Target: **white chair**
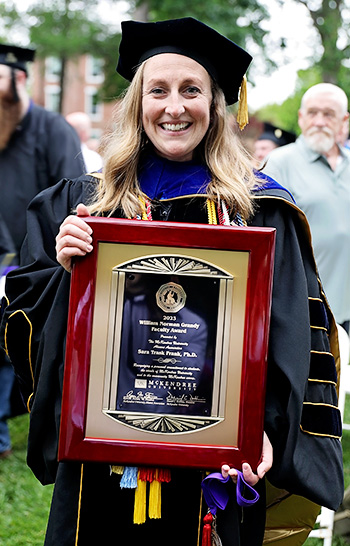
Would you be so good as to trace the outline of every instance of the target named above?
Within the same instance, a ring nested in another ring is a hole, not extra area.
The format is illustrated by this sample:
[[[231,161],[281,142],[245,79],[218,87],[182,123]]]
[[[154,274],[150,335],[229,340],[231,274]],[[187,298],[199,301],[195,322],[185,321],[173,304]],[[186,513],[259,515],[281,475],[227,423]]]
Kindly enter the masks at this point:
[[[323,540],[323,546],[332,546],[333,529],[334,519],[334,511],[322,506],[320,514],[315,522],[320,526],[316,529],[314,529],[310,532],[309,537],[314,537],[319,538]]]
[[[344,418],[344,413],[346,394],[350,392],[350,367],[349,363],[350,353],[350,339],[346,331],[339,325],[337,324],[339,345],[341,374],[339,388],[339,393],[338,406],[341,412],[342,422]],[[323,506],[319,515],[316,521],[319,527],[317,529],[313,529],[308,536],[323,539],[323,546],[332,546],[333,529],[335,512]],[[343,424],[343,429],[350,430],[350,424]]]
[[[350,365],[349,361],[350,357],[350,340],[348,335],[346,331],[341,326],[337,325],[338,329],[338,334],[340,354],[341,372],[340,384],[339,389],[339,399],[338,403],[342,418],[343,426],[343,430],[350,430],[350,424],[344,423],[344,413],[346,397],[346,394],[350,394]]]

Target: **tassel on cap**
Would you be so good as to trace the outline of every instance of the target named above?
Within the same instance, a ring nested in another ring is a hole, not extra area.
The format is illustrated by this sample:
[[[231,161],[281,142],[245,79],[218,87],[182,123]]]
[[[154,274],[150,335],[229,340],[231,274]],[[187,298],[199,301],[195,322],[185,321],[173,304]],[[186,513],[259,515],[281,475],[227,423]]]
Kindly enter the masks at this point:
[[[246,76],[243,76],[243,78],[240,89],[239,97],[239,101],[237,117],[237,122],[239,126],[240,130],[243,130],[245,126],[249,123],[248,111],[247,96],[247,83]]]

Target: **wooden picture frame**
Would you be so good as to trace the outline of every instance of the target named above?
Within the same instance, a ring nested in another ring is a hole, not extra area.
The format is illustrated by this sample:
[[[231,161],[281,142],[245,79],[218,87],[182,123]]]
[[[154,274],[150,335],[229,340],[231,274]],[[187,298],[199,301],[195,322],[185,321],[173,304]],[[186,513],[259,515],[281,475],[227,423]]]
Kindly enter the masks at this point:
[[[76,259],[72,273],[58,460],[94,461],[125,465],[191,467],[218,470],[224,462],[238,468],[247,460],[255,470],[259,462],[262,445],[268,344],[275,238],[276,229],[111,219],[89,217],[85,219],[93,230],[93,251],[83,258]]]

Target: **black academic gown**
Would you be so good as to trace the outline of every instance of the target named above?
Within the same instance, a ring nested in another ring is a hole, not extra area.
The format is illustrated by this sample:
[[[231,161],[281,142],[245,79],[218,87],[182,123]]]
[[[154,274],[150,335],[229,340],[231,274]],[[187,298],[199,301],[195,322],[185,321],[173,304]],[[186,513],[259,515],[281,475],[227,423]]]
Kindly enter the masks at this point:
[[[68,124],[64,118],[56,113],[49,111],[31,102],[27,113],[13,134],[6,148],[0,152],[0,213],[13,242],[15,256],[12,263],[18,264],[20,249],[26,233],[26,209],[33,197],[43,190],[53,185],[65,176],[78,177],[83,173],[85,168],[81,153],[80,142],[76,131]],[[15,381],[11,395],[11,417],[23,411],[23,404],[20,399],[17,381]],[[7,361],[1,351],[0,356],[0,366]]]
[[[0,152],[0,212],[10,232],[18,254],[26,232],[26,208],[35,195],[66,177],[75,178],[84,173],[84,163],[82,157],[79,139],[75,131],[62,116],[31,103],[29,110],[12,136],[7,147]]]
[[[108,543],[113,535],[117,544],[127,537],[131,544],[143,543],[196,546],[200,513],[200,483],[203,476],[199,471],[172,470],[172,483],[163,485],[162,520],[149,520],[141,526],[132,525],[133,493],[119,488],[117,475],[110,476],[109,466],[102,464],[56,463],[63,375],[64,345],[66,331],[70,277],[56,262],[54,240],[62,221],[79,202],[86,202],[96,184],[94,177],[82,177],[74,181],[62,181],[34,199],[28,211],[28,234],[22,252],[23,267],[8,276],[7,293],[9,302],[2,325],[2,337],[6,328],[5,344],[22,383],[22,388],[31,412],[28,448],[28,464],[42,484],[56,481],[45,546],[84,546],[92,542]],[[305,218],[284,190],[264,189],[255,193],[256,209],[251,225],[277,227],[277,236],[270,338],[265,428],[274,448],[274,464],[268,475],[273,485],[334,509],[340,504],[343,494],[342,458],[340,440],[340,416],[337,408],[335,363],[330,351],[329,336],[333,335],[334,323],[325,301],[316,272]],[[264,481],[258,485],[262,501],[241,513],[234,500],[234,485],[228,509],[218,515],[218,529],[225,546],[256,546],[261,545],[265,519]],[[184,197],[153,204],[153,220],[207,223],[204,196]]]

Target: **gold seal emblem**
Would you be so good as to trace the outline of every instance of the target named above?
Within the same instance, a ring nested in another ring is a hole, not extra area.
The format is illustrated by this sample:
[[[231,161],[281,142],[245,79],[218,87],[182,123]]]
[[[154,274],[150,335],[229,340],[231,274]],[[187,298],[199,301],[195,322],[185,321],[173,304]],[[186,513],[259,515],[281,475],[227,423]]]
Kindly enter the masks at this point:
[[[156,298],[157,304],[163,311],[167,312],[171,312],[175,313],[179,311],[185,306],[186,298],[186,294],[182,286],[172,282],[170,282],[161,286],[158,290],[156,294]]]

